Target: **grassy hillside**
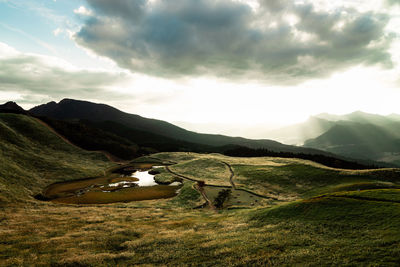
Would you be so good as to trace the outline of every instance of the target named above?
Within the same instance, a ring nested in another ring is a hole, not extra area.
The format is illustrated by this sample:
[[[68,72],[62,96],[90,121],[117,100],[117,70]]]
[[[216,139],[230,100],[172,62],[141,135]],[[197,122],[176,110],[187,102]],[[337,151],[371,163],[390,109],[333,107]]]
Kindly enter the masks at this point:
[[[271,157],[244,158],[230,157],[217,154],[174,153],[159,153],[151,156],[177,163],[169,167],[173,171],[197,180],[203,180],[208,184],[223,185],[230,186],[229,176],[230,176],[229,170],[224,163],[230,165],[234,173],[233,179],[237,187],[252,191],[266,196],[270,196],[282,200],[292,200],[310,197],[321,194],[344,190],[345,192],[349,188],[355,190],[368,188],[397,187],[400,183],[400,171],[396,169],[354,170],[337,169],[328,167],[308,160]]]
[[[29,265],[82,266],[182,265],[201,266],[271,266],[300,265],[315,266],[338,265],[396,265],[400,259],[400,224],[399,201],[400,173],[398,169],[362,170],[345,170],[329,168],[307,160],[268,157],[258,158],[234,158],[216,154],[177,153],[157,153],[134,161],[141,162],[170,163],[169,169],[180,176],[187,177],[195,181],[186,180],[181,192],[176,198],[104,205],[81,205],[77,206],[32,200],[27,203],[2,208],[0,222],[0,266]],[[232,198],[240,188],[256,192],[265,196],[259,205],[217,210],[192,208],[203,202],[193,186],[196,181],[205,181],[205,192],[218,198],[211,185],[231,186],[231,169],[233,173],[233,181],[238,189],[232,192]],[[164,167],[160,167],[160,175],[167,180],[178,178]]]
[[[50,130],[36,119],[28,116],[8,113],[0,113],[0,202],[8,202],[12,201],[32,199],[32,195],[39,193],[46,185],[59,181],[79,178],[97,175],[102,172],[104,168],[109,167],[111,164],[104,155],[100,153],[88,152],[67,143]]]
[[[290,261],[290,265],[307,263],[316,266],[332,265],[339,266],[396,266],[400,258],[400,249],[398,245],[400,240],[400,204],[399,200],[400,190],[390,190],[391,194],[388,197],[387,190],[369,190],[365,192],[344,192],[296,202],[270,209],[262,209],[254,211],[250,220],[257,227],[264,228],[275,226],[271,245],[284,250],[287,258],[282,257],[279,253],[273,255],[273,262],[279,265]],[[370,195],[372,191],[375,199],[361,198],[355,198],[354,195]],[[394,197],[395,201],[386,201]]]
[[[45,117],[38,117],[38,119],[42,120],[51,127],[58,133],[74,144],[86,150],[95,151],[105,151],[121,159],[126,160],[140,156],[140,147],[134,142],[109,132],[93,126],[91,124],[81,121],[66,121],[56,120]]]

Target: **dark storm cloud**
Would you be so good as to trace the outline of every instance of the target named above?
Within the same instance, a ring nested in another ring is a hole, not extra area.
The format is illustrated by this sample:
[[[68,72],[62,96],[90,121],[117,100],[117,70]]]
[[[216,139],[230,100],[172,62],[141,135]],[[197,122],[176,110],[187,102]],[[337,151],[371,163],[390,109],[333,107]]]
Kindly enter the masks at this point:
[[[295,83],[309,78],[325,76],[339,69],[358,64],[381,64],[386,67],[391,67],[391,58],[387,51],[391,40],[383,31],[389,19],[387,15],[370,12],[362,13],[354,9],[339,8],[331,12],[318,10],[310,3],[296,4],[292,1],[278,0],[259,1],[260,7],[254,10],[244,3],[226,0],[177,0],[172,3],[167,1],[123,0],[110,1],[102,0],[87,0],[95,14],[87,20],[75,37],[78,43],[100,55],[110,57],[121,67],[146,74],[169,77],[209,75],[231,78],[244,78],[270,81],[277,83]]]
[[[71,97],[99,99],[99,95],[103,99],[115,99],[122,96],[106,88],[125,78],[124,75],[102,72],[97,72],[85,70],[73,70],[49,63],[49,58],[19,53],[13,53],[13,55],[5,57],[0,57],[0,91],[17,93],[30,98],[24,100],[35,102],[35,99],[40,99],[44,97],[49,98]]]

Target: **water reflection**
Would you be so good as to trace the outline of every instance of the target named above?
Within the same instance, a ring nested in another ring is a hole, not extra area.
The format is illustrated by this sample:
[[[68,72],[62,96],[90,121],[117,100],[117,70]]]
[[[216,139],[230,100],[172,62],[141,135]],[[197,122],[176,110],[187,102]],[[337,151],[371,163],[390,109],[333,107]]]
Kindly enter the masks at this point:
[[[46,188],[43,195],[49,200],[60,203],[81,204],[102,204],[118,202],[124,202],[145,200],[165,198],[169,198],[178,194],[179,190],[182,186],[182,183],[176,182],[166,185],[160,185],[155,182],[154,178],[155,174],[148,174],[152,166],[139,166],[142,168],[137,168],[138,166],[124,167],[121,172],[115,172],[108,176],[79,180],[65,182],[53,184]]]
[[[148,171],[135,171],[131,176],[139,179],[139,181],[135,182],[137,185],[141,187],[146,186],[152,186],[159,185],[155,182],[154,177],[154,175],[149,174]]]

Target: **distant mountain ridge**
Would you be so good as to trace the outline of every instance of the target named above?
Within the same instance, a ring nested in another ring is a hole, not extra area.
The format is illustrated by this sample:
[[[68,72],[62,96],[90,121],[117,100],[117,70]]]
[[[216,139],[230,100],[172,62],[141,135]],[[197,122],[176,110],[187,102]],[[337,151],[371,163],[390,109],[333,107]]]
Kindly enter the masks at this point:
[[[322,134],[336,124],[335,122],[322,118],[314,116],[310,116],[305,122],[287,126],[282,128],[273,130],[265,133],[268,138],[282,142],[286,144],[299,145],[303,145],[304,141],[308,139],[317,137]]]
[[[255,140],[238,137],[231,137],[222,135],[208,134],[201,134],[189,131],[164,121],[153,119],[145,118],[138,115],[126,113],[105,104],[98,104],[84,101],[69,99],[64,99],[58,103],[52,102],[35,107],[29,112],[37,116],[44,116],[56,119],[67,120],[88,120],[94,123],[107,122],[111,122],[119,124],[130,129],[143,131],[177,140],[211,146],[239,145],[254,148],[266,148],[275,151],[315,153],[319,153],[312,149],[285,145],[275,141],[266,139]]]
[[[370,123],[379,125],[383,125],[389,123],[397,121],[400,121],[400,115],[394,113],[386,116],[377,114],[373,114],[360,111],[356,111],[351,113],[343,115],[333,115],[326,113],[315,115],[315,117],[325,119],[332,121],[349,121],[363,123]]]
[[[10,102],[0,106],[5,106],[13,113],[17,113],[23,110],[28,118],[33,116],[69,142],[86,150],[107,152],[115,160],[129,160],[142,155],[165,151],[186,151],[206,153],[232,153],[238,156],[251,156],[294,157],[311,160],[336,168],[372,168],[385,166],[390,167],[394,165],[380,163],[369,160],[354,160],[350,158],[338,156],[332,153],[312,148],[285,145],[275,141],[266,139],[256,140],[212,134],[201,134],[189,131],[164,121],[144,118],[138,115],[126,113],[107,105],[71,99],[64,99],[58,103],[52,102],[35,107],[28,111],[22,109],[16,103]],[[182,138],[190,138],[185,140]]]
[[[265,132],[264,136],[271,139],[287,144],[298,145],[303,145],[306,140],[313,139],[323,134],[332,127],[339,124],[343,124],[351,122],[360,123],[369,123],[384,127],[389,131],[395,131],[400,130],[400,128],[393,128],[393,123],[400,122],[400,115],[396,114],[391,114],[387,116],[367,113],[360,111],[356,111],[351,113],[343,115],[338,115],[326,113],[323,113],[311,116],[304,122]]]
[[[395,114],[385,116],[357,111],[350,114],[330,117],[336,119],[334,125],[320,136],[306,140],[303,146],[312,148],[325,150],[336,154],[348,157],[362,159],[368,159],[378,161],[382,161],[396,164],[400,167],[400,116]],[[329,118],[325,113],[320,116],[326,119]]]

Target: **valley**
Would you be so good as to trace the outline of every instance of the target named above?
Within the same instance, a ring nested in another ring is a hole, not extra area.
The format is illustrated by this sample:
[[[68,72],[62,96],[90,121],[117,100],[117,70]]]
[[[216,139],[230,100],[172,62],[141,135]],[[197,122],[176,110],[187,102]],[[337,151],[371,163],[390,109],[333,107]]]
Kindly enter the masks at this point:
[[[0,0],[0,267],[61,267],[244,266],[350,266],[400,266],[400,78],[400,0],[359,1],[263,0],[191,0],[169,1],[145,0],[22,0]]]
[[[400,170],[396,168],[362,169],[358,170],[333,168],[306,159],[275,157],[232,157],[216,153],[174,152],[158,152],[141,156],[131,160],[112,162],[102,152],[86,151],[72,144],[35,118],[21,114],[0,113],[1,138],[0,147],[2,164],[0,179],[0,265],[5,266],[28,265],[78,266],[143,265],[225,265],[231,266],[252,265],[361,265],[366,264],[395,265],[400,257],[398,243],[400,239]],[[137,184],[143,176],[153,179],[145,187]]]

